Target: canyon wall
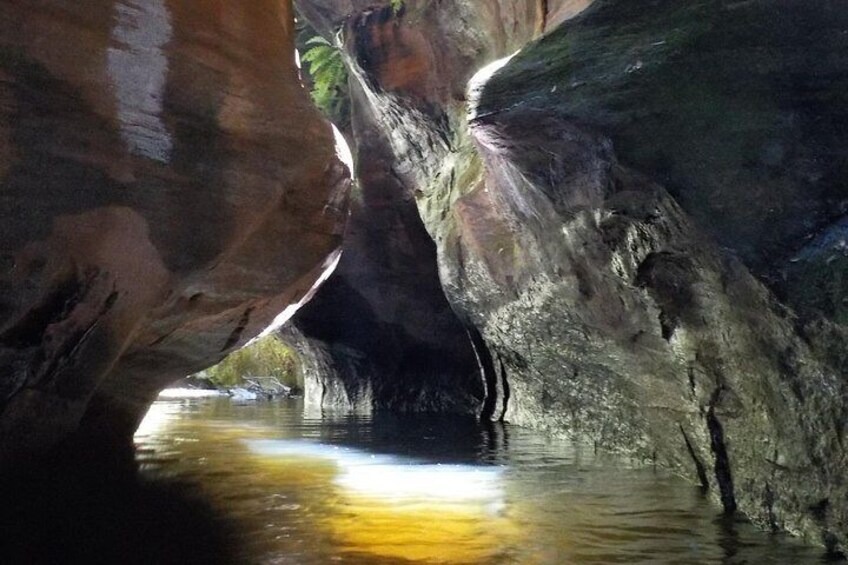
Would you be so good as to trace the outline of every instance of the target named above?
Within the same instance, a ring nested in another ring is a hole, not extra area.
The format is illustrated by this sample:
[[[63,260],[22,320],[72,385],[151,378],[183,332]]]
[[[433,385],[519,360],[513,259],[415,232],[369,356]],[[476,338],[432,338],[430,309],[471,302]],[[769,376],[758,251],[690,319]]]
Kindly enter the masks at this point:
[[[156,393],[171,381],[212,364],[270,325],[277,315],[303,300],[338,258],[347,211],[349,172],[336,155],[334,135],[300,86],[294,56],[294,24],[291,3],[274,0],[160,0],[10,1],[0,4],[0,469],[46,452],[82,429],[80,436],[129,446],[132,432]]]
[[[670,0],[636,4],[622,0],[574,2],[406,0],[400,9],[365,2],[302,0],[300,9],[327,37],[338,37],[361,95],[353,103],[381,131],[392,152],[391,172],[414,196],[422,222],[435,243],[440,281],[457,318],[480,333],[478,354],[488,387],[488,417],[496,418],[504,406],[506,420],[564,433],[662,465],[701,483],[730,512],[739,509],[764,527],[787,530],[837,550],[848,541],[844,437],[847,426],[845,292],[846,127],[848,9],[827,1],[686,2]],[[362,147],[358,159],[368,159],[370,148]]]

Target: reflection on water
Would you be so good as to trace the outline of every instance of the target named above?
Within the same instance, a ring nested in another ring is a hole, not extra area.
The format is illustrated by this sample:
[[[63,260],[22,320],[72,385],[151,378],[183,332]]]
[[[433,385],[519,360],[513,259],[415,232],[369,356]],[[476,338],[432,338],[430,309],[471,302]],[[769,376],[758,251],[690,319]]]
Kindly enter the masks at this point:
[[[651,469],[630,467],[626,462],[525,430],[508,427],[484,427],[463,419],[342,416],[310,420],[295,401],[236,405],[227,399],[158,402],[136,436],[141,475],[150,481],[193,483],[219,514],[219,522],[234,526],[233,548],[240,563],[323,564],[334,562],[376,565],[394,563],[494,564],[645,563],[818,563],[822,553],[786,537],[763,533],[742,522],[721,518],[715,506],[703,499],[697,488]]]
[[[354,449],[311,442],[284,440],[248,440],[247,444],[253,452],[262,457],[289,460],[317,459],[332,462],[336,469],[335,485],[349,494],[356,495],[389,504],[404,504],[456,506],[463,506],[469,503],[484,503],[490,507],[503,505],[501,468],[463,465],[424,464],[413,460],[383,455],[377,455]]]
[[[504,542],[507,534],[506,521],[495,516],[504,506],[502,468],[467,464],[429,464],[408,458],[374,454],[342,446],[291,440],[248,440],[249,449],[270,464],[296,466],[305,462],[323,462],[332,468],[325,488],[335,496],[337,510],[331,510],[319,523],[331,532],[335,544],[344,552],[374,555],[389,558],[457,563],[470,563],[485,559],[491,550]],[[453,546],[457,540],[474,540]]]

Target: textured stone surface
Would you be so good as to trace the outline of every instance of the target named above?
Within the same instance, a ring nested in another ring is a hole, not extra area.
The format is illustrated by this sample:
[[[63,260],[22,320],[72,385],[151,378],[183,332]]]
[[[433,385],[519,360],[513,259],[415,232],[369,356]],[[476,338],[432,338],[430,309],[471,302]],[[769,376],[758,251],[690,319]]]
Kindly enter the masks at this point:
[[[346,214],[348,173],[335,156],[333,132],[312,107],[297,78],[293,52],[291,5],[277,0],[130,1],[92,0],[81,2],[40,0],[4,2],[0,7],[0,467],[22,455],[42,453],[82,425],[87,433],[128,437],[149,401],[169,382],[212,363],[266,327],[287,305],[298,302],[337,255]]]
[[[738,508],[763,526],[786,529],[835,549],[848,542],[845,478],[846,336],[842,287],[845,185],[845,49],[848,9],[830,2],[707,2],[598,0],[593,3],[406,1],[401,12],[340,2],[320,1],[324,21],[340,27],[354,73],[394,154],[393,170],[415,193],[420,215],[436,245],[441,280],[454,310],[477,327],[490,355],[487,372],[506,402],[508,420],[592,438],[597,444],[653,460],[701,483],[730,511]],[[522,47],[543,29],[551,33],[526,47],[497,73],[478,71]],[[567,20],[555,31],[548,20],[554,13]]]

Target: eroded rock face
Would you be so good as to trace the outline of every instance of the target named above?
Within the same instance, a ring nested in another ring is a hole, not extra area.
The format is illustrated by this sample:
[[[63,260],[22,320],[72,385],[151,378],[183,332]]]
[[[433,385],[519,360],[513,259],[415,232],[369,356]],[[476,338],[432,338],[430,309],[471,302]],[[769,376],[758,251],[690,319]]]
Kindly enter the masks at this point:
[[[845,50],[848,11],[829,2],[790,3],[766,0],[746,3],[598,0],[590,5],[569,2],[407,2],[401,11],[321,1],[324,21],[342,27],[345,48],[376,120],[392,146],[395,173],[415,192],[421,218],[436,244],[441,281],[455,311],[478,329],[492,357],[487,370],[507,401],[507,419],[581,437],[658,462],[704,484],[729,511],[739,508],[763,526],[786,529],[833,548],[844,548],[848,539],[845,481],[846,345],[841,283],[845,198],[844,93],[848,67],[837,54]],[[543,29],[551,33],[483,72],[485,66],[518,50]],[[548,23],[553,13],[565,22],[556,30]]]
[[[349,173],[335,155],[333,134],[299,84],[293,51],[291,3],[274,0],[135,1],[99,0],[78,3],[40,0],[33,2],[4,2],[0,8],[0,466],[43,452],[82,426],[88,434],[128,438],[148,403],[168,382],[213,363],[266,327],[287,306],[299,301],[337,257],[346,214]]]

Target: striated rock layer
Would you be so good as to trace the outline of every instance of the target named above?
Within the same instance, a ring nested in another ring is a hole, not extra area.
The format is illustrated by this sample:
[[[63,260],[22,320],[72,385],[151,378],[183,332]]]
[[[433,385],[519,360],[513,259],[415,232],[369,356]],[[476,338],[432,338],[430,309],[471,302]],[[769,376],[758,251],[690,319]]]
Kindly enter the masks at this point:
[[[336,157],[332,128],[322,120],[299,83],[294,62],[292,5],[274,0],[16,1],[0,4],[0,468],[46,451],[82,427],[87,438],[112,436],[127,441],[145,407],[167,383],[215,362],[269,325],[280,312],[303,299],[337,259],[346,215],[348,170]]]
[[[436,246],[440,278],[454,311],[479,331],[488,353],[480,356],[490,384],[488,404],[505,405],[507,420],[568,433],[660,463],[703,484],[729,512],[739,509],[764,526],[789,530],[836,550],[848,545],[845,438],[848,328],[844,327],[844,218],[848,195],[845,115],[848,9],[825,0],[801,3],[767,0],[750,2],[597,0],[590,2],[500,0],[492,2],[406,0],[400,10],[349,1],[303,0],[303,9],[329,36],[339,30],[355,78],[366,94],[360,100],[391,144],[394,172],[415,194],[420,215]]]

